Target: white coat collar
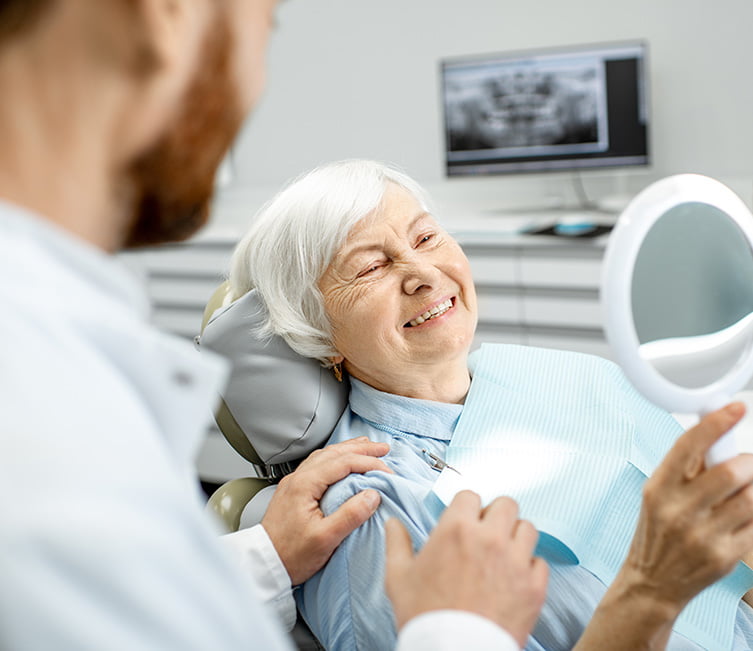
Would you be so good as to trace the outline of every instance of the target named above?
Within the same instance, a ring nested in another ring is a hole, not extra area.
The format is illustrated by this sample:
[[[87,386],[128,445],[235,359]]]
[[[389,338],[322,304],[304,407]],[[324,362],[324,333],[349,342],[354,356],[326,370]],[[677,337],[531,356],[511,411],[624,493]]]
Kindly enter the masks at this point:
[[[228,369],[226,361],[206,350],[199,354],[188,340],[161,332],[149,323],[149,302],[142,283],[117,257],[106,253],[29,211],[0,199],[0,256],[10,269],[23,269],[28,281],[17,288],[19,293],[33,289],[27,300],[42,301],[48,306],[51,318],[64,318],[89,347],[94,348],[120,372],[148,406],[158,426],[181,461],[192,464],[212,417],[212,409],[227,379]]]

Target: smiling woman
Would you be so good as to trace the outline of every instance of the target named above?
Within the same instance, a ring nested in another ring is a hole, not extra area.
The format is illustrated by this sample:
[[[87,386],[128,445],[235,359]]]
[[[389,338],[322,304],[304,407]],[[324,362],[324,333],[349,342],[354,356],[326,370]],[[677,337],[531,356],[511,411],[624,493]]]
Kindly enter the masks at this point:
[[[362,435],[391,445],[385,461],[395,472],[352,475],[329,488],[320,505],[326,515],[364,489],[375,489],[382,495],[378,511],[339,546],[325,567],[297,591],[299,609],[311,628],[327,649],[392,649],[396,640],[395,621],[384,589],[386,520],[395,517],[405,525],[415,547],[421,547],[436,523],[436,514],[426,502],[453,437],[463,431],[463,422],[492,423],[496,444],[506,455],[522,449],[521,431],[542,442],[531,461],[537,478],[545,480],[541,469],[567,458],[588,458],[592,468],[623,452],[620,442],[642,440],[662,432],[668,439],[682,432],[673,419],[635,393],[614,365],[601,358],[518,346],[483,348],[469,357],[478,312],[470,266],[460,247],[433,217],[420,187],[412,179],[388,166],[370,161],[346,161],[323,166],[293,182],[264,207],[234,253],[229,283],[236,299],[255,287],[268,310],[262,330],[282,336],[294,350],[327,366],[344,367],[350,377],[349,404],[328,444]],[[670,491],[675,474],[666,470],[653,481],[652,498],[643,504],[650,532],[637,537],[625,566],[607,593],[609,577],[549,556],[550,580],[545,606],[525,648],[533,650],[572,649],[586,631],[584,649],[662,648],[668,638],[671,648],[698,649],[708,645],[706,638],[691,640],[671,631],[674,620],[692,596],[733,568],[739,555],[728,546],[722,555],[720,541],[753,517],[750,504],[728,505],[741,519],[716,524],[713,534],[695,504],[699,484]],[[742,648],[753,642],[753,610],[733,597],[726,614],[736,624],[723,631]],[[626,488],[616,481],[601,487],[605,498],[621,489],[636,523],[644,474]],[[603,534],[625,553],[631,542],[624,523]],[[668,539],[683,561],[677,573],[655,546]],[[729,484],[707,498],[719,504],[742,490]],[[567,492],[568,508],[590,514],[574,492]],[[689,588],[687,574],[703,567],[703,579]],[[589,431],[600,443],[597,450],[585,444]],[[711,519],[721,518],[726,509],[716,509]],[[528,506],[524,496],[519,499],[523,513]],[[666,463],[678,465],[677,452]],[[688,526],[677,532],[677,520]]]
[[[476,297],[468,262],[460,247],[419,204],[408,190],[389,182],[379,206],[355,225],[318,283],[330,323],[333,343],[338,353],[331,361],[342,364],[351,375],[379,390],[411,397],[454,403],[460,402],[468,390],[467,356],[472,342],[477,318]]]
[[[267,307],[270,316],[264,327],[266,333],[281,335],[293,349],[304,356],[319,359],[325,366],[332,366],[339,353],[332,342],[332,327],[326,312],[319,283],[335,258],[342,259],[341,248],[348,239],[354,254],[362,255],[358,248],[364,244],[351,242],[358,232],[350,233],[358,225],[361,230],[367,225],[358,223],[381,206],[390,185],[400,189],[413,200],[408,212],[402,216],[406,221],[429,213],[427,200],[421,187],[412,179],[396,169],[370,161],[343,161],[318,168],[293,181],[266,205],[255,219],[253,225],[236,249],[231,266],[230,283],[233,296],[237,298],[256,286]],[[375,241],[367,242],[376,251],[382,243]],[[358,269],[354,275],[369,269]]]
[[[344,161],[319,168],[290,185],[265,207],[234,253],[230,283],[235,298],[256,287],[269,311],[266,331],[282,336],[299,354],[320,359],[327,367],[342,364],[350,375],[380,390],[405,396],[451,403],[461,403],[470,385],[467,358],[477,321],[477,301],[469,264],[459,245],[441,228],[429,211],[422,189],[411,179],[396,169],[371,161]]]

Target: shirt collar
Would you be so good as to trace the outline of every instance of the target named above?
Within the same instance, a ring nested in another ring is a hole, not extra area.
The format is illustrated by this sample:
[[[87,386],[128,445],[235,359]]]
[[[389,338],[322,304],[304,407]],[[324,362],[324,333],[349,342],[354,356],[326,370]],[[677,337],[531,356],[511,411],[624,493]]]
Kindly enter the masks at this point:
[[[0,211],[2,230],[18,242],[23,242],[24,246],[33,247],[49,264],[57,266],[64,278],[75,274],[76,279],[84,279],[88,288],[117,302],[145,319],[150,313],[149,303],[142,284],[133,272],[116,256],[105,252],[86,241],[72,234],[50,221],[27,209],[4,200],[0,199]],[[27,268],[26,273],[33,274],[36,270]],[[49,275],[49,268],[44,272]]]
[[[441,440],[450,440],[463,409],[463,405],[416,399],[382,392],[352,377],[349,401],[351,410],[363,419],[379,426],[404,433],[428,437]]]

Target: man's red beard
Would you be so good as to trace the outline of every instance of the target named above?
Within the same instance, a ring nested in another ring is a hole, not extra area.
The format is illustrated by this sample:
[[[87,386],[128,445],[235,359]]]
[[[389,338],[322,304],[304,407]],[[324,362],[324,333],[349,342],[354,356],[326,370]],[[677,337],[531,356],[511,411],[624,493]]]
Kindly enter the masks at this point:
[[[128,248],[185,240],[205,224],[208,218],[216,171],[227,152],[243,120],[231,66],[232,41],[231,32],[224,16],[218,16],[205,41],[194,79],[189,88],[176,120],[156,144],[133,164],[130,171],[133,206],[133,216],[125,234],[124,245]]]

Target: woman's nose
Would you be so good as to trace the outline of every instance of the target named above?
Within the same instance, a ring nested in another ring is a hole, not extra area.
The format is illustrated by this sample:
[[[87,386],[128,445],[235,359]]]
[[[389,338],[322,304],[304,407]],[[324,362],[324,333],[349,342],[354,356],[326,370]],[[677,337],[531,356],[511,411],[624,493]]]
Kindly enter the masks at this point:
[[[412,260],[406,263],[404,268],[403,285],[403,290],[406,294],[411,295],[423,291],[429,291],[437,287],[438,283],[439,271],[436,266],[427,261]]]

